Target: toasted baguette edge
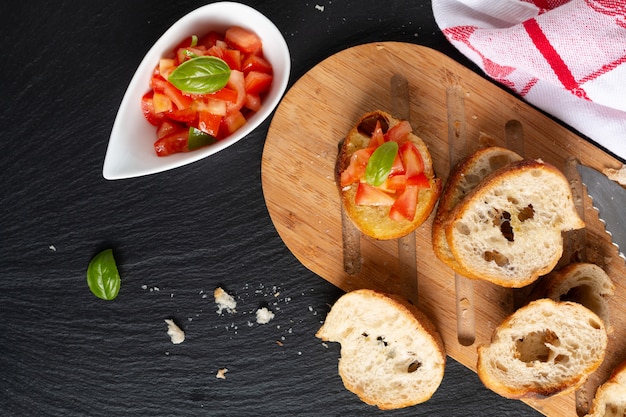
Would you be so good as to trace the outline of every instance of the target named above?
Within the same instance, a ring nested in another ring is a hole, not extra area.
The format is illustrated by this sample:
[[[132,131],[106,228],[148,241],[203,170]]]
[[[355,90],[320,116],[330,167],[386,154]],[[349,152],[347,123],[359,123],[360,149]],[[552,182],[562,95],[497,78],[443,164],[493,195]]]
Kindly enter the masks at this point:
[[[456,165],[448,178],[438,203],[437,210],[433,221],[432,236],[433,248],[437,257],[457,272],[463,275],[472,273],[461,268],[448,245],[444,225],[450,213],[463,198],[468,194],[490,173],[512,162],[522,160],[521,156],[515,152],[501,147],[493,146],[480,149],[467,156]]]

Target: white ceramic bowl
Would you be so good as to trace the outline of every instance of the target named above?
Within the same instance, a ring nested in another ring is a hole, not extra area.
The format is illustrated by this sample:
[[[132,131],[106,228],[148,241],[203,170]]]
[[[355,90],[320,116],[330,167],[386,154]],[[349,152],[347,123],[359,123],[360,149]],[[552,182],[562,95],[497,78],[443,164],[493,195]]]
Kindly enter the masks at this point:
[[[103,165],[103,176],[109,180],[128,178],[156,173],[182,166],[207,157],[229,146],[245,137],[267,118],[277,106],[285,91],[289,79],[291,63],[288,47],[282,34],[271,21],[259,12],[245,5],[232,2],[218,2],[201,7],[184,16],[170,27],[158,40],[145,56],[133,77],[123,98],[113,126]],[[260,110],[249,118],[246,124],[231,135],[216,143],[190,152],[180,153],[164,157],[157,157],[153,146],[156,139],[156,128],[144,118],[141,107],[141,97],[150,90],[149,81],[153,70],[163,55],[169,53],[186,37],[195,34],[200,36],[212,30],[223,32],[233,24],[252,30],[262,39],[264,55],[273,66],[274,76],[273,82]]]

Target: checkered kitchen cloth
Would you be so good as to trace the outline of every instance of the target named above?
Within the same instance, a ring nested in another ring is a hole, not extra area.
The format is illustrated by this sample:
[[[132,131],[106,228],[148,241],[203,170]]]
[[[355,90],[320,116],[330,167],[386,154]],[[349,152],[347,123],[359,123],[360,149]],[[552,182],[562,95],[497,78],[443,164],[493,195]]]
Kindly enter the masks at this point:
[[[433,11],[437,23],[446,37],[457,49],[482,68],[487,75],[508,88],[528,102],[554,116],[626,161],[626,0],[432,0]]]

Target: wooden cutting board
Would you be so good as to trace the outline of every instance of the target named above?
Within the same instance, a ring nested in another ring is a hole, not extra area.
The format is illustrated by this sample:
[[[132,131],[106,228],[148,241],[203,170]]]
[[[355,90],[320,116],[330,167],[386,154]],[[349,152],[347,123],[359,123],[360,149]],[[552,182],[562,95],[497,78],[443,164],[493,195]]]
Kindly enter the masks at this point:
[[[417,45],[392,42],[359,45],[331,56],[306,73],[287,93],[278,108],[270,126],[262,157],[262,184],[268,211],[279,234],[287,246],[304,266],[345,291],[368,288],[397,293],[412,299],[411,283],[400,282],[397,241],[378,241],[361,237],[362,267],[360,273],[351,275],[344,271],[342,247],[341,206],[333,172],[338,143],[363,113],[377,109],[391,111],[390,79],[396,72],[408,78],[410,89],[410,119],[414,130],[429,146],[437,175],[445,181],[455,160],[482,146],[493,145],[508,146],[530,158],[540,158],[566,171],[568,157],[576,157],[583,163],[598,169],[622,166],[619,161],[486,80],[440,53]],[[504,289],[485,282],[456,278],[454,272],[434,256],[431,243],[432,217],[416,231],[419,306],[433,321],[441,333],[448,355],[475,371],[477,346],[488,342],[494,328],[514,310],[517,301],[529,291]],[[603,267],[616,284],[616,294],[611,300],[613,330],[605,362],[589,381],[588,397],[592,396],[596,386],[605,380],[614,366],[626,359],[624,351],[626,336],[626,288],[622,277],[626,275],[626,265],[611,242],[585,194],[580,200],[587,227],[582,239],[586,244],[586,259]],[[548,416],[576,416],[576,395],[572,393],[547,399],[526,401],[533,407]],[[456,147],[451,158],[449,147],[452,143]]]

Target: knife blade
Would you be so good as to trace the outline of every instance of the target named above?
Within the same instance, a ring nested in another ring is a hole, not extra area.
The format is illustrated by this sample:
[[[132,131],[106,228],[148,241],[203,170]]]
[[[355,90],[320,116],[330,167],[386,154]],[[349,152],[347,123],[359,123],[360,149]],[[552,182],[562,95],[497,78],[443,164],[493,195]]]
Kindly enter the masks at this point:
[[[618,248],[620,257],[626,259],[624,252],[626,249],[626,189],[616,182],[610,179],[602,173],[594,169],[579,163],[577,166],[577,170],[581,176],[581,180],[587,189],[587,192],[591,198],[593,207],[598,210],[600,220],[604,223],[606,232],[611,236],[613,244]]]

